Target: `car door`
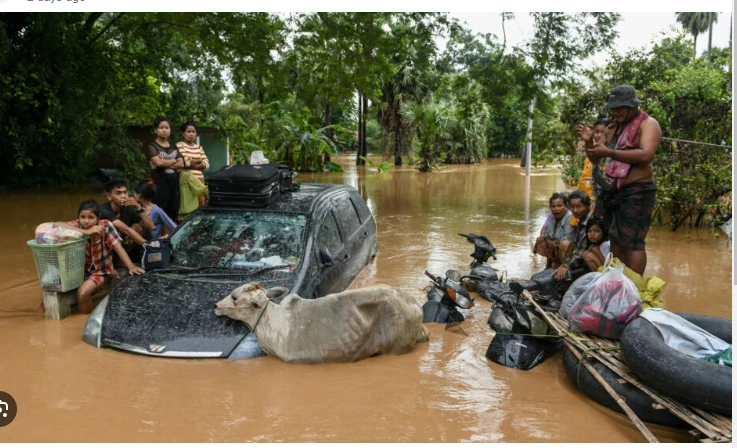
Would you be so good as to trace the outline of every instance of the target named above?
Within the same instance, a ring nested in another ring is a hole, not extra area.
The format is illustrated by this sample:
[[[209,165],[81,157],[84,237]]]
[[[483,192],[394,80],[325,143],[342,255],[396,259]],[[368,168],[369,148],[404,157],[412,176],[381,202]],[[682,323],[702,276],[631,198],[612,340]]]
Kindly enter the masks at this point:
[[[345,264],[343,272],[340,275],[340,283],[346,289],[354,279],[363,269],[369,259],[368,250],[364,250],[364,243],[367,238],[367,234],[363,231],[360,216],[353,202],[348,194],[339,197],[334,200],[335,207],[334,211],[339,221],[344,239],[345,252],[344,259]]]
[[[345,287],[341,288],[341,275],[344,270],[345,262],[348,257],[346,250],[342,233],[332,208],[329,208],[319,221],[313,254],[315,267],[312,280],[314,284],[313,297],[320,297],[335,292],[342,291]]]

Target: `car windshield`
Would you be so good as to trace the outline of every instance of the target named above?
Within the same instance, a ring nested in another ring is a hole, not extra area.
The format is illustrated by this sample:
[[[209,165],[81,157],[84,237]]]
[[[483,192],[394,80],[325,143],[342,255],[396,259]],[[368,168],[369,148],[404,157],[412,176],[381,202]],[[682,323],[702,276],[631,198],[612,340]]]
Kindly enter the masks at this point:
[[[170,236],[173,249],[173,265],[185,267],[198,267],[207,266],[232,269],[251,269],[275,266],[297,265],[302,255],[302,242],[307,219],[305,215],[292,215],[280,213],[269,213],[261,211],[223,211],[207,212],[203,211],[184,223]]]

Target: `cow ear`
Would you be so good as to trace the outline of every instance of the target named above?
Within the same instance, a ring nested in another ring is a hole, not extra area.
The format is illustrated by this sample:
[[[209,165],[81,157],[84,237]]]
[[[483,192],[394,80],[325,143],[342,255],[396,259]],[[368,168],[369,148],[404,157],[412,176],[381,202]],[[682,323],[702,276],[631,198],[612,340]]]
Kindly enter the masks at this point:
[[[252,308],[257,310],[262,308],[262,306],[257,302],[253,300],[251,302],[250,300],[250,305]]]

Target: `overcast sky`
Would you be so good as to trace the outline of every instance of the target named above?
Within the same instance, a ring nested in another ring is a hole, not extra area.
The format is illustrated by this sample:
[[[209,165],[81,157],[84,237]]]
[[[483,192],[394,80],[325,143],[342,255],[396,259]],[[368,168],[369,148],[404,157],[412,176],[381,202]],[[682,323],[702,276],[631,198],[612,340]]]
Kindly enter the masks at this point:
[[[621,12],[622,17],[618,26],[619,36],[614,47],[619,53],[624,53],[631,49],[638,49],[649,45],[653,39],[660,40],[662,31],[672,36],[681,31],[681,26],[675,21],[675,12]],[[468,27],[474,31],[481,33],[493,33],[501,41],[502,33],[500,12],[454,12],[449,15],[466,22]],[[515,19],[506,23],[505,26],[508,46],[520,45],[532,36],[532,20],[528,13],[515,13]],[[730,12],[725,12],[720,14],[718,21],[714,26],[713,32],[712,45],[716,47],[728,47],[730,26]],[[707,49],[708,32],[698,36],[697,42],[697,50],[698,54]]]

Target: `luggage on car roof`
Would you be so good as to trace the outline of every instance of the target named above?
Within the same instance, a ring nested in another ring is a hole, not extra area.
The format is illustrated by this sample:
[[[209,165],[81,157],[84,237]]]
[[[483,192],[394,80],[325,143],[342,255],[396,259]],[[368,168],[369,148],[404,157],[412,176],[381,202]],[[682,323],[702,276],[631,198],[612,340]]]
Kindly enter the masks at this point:
[[[283,192],[294,191],[299,188],[299,184],[292,181],[294,174],[287,165],[275,164],[263,164],[259,165],[228,165],[209,177],[208,182],[210,195],[209,200],[210,204],[215,205],[249,206],[254,207],[264,206],[277,200]]]

